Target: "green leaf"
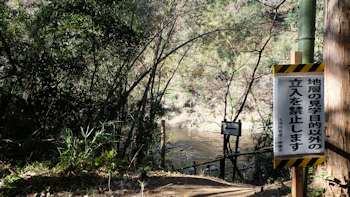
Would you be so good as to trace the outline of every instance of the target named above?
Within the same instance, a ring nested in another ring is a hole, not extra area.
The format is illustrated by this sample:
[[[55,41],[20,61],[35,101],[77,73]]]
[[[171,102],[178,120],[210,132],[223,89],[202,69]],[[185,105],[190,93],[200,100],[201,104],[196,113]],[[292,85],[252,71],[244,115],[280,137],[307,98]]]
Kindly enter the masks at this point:
[[[9,143],[9,142],[13,143],[13,141],[9,139],[1,139],[7,143]]]
[[[16,188],[17,188],[17,186],[13,186],[7,185],[7,188],[11,189]]]
[[[69,149],[65,151],[61,154],[61,155],[65,156],[69,151]]]

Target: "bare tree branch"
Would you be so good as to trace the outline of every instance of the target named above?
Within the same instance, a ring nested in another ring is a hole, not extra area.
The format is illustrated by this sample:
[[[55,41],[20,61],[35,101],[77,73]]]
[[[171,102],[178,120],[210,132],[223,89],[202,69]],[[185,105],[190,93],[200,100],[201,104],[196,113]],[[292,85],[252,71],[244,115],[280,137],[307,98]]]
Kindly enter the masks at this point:
[[[242,102],[240,107],[233,121],[235,122],[238,118],[243,109],[244,106],[247,99],[248,95],[255,80],[255,74],[260,63],[263,51],[264,51],[268,43],[271,39],[273,37],[272,32],[273,27],[275,24],[277,16],[277,14],[279,7],[286,1],[284,0],[278,5],[278,6],[273,9],[275,9],[275,13],[272,25],[271,26],[269,33],[269,37],[268,38],[261,49],[259,51],[259,55],[257,63],[253,71],[251,78],[251,80],[245,94],[243,102]]]
[[[161,94],[159,99],[158,102],[158,104],[161,100],[166,91],[169,84],[175,74],[175,73],[177,70],[183,59],[186,55],[188,51],[189,51],[193,44],[194,43],[192,43],[185,52],[181,58],[178,64],[174,70],[172,74],[172,75],[167,82],[167,83],[162,93]]]

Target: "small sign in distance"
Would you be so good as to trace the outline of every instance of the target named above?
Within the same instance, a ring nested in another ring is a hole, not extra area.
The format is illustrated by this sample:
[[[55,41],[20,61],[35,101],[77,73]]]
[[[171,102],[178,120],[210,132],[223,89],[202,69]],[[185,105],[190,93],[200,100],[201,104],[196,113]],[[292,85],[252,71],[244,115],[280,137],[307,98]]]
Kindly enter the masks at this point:
[[[241,122],[227,122],[223,121],[222,124],[222,134],[238,136],[241,136]]]

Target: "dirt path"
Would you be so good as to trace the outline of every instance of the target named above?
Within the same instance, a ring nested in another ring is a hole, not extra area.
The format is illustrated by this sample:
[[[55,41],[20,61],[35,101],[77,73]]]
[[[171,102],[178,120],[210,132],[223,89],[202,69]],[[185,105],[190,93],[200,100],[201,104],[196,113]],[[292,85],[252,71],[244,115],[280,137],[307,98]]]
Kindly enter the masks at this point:
[[[11,188],[4,188],[0,190],[0,196],[56,196],[75,196],[88,197],[92,196],[107,197],[115,196],[136,197],[144,196],[149,197],[214,197],[230,196],[237,197],[268,197],[287,196],[290,192],[290,182],[282,184],[270,184],[263,187],[237,183],[230,183],[218,178],[200,175],[184,175],[167,172],[153,172],[141,183],[139,174],[126,174],[122,179],[109,179],[106,175],[76,176],[55,176],[51,177],[43,176],[34,176],[14,181]],[[146,184],[142,192],[140,184],[142,183]]]
[[[211,177],[181,176],[174,176],[169,177],[156,177],[154,178],[150,177],[149,182],[149,190],[144,193],[148,196],[199,196],[231,196],[244,197],[255,194],[254,189],[252,186],[240,184],[233,184]]]
[[[236,197],[275,196],[280,196],[288,194],[288,186],[285,190],[281,185],[270,185],[269,187],[265,187],[265,191],[262,192],[260,186],[254,186],[245,184],[233,183],[229,183],[220,179],[213,177],[196,176],[186,175],[167,175],[161,176],[152,176],[145,180],[147,184],[144,191],[144,197],[160,197],[164,196],[171,197],[188,197],[192,196],[199,197],[221,197],[225,196]],[[132,196],[141,196],[141,190],[134,188],[139,191],[128,193],[124,193],[123,196],[131,197]]]

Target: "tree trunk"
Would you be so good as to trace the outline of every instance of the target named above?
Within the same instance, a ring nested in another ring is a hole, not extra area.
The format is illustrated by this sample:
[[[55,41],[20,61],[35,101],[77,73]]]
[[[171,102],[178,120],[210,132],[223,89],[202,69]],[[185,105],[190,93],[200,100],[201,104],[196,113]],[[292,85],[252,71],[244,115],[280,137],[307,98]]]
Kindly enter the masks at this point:
[[[341,193],[349,194],[348,189],[350,185],[349,179],[350,165],[350,81],[350,37],[349,33],[350,21],[350,0],[325,0],[325,25],[324,29],[325,33],[324,38],[324,55],[323,59],[325,64],[325,111],[326,131],[325,170],[324,172],[326,176],[333,175],[332,181],[326,181],[326,189],[336,196],[342,196]]]

